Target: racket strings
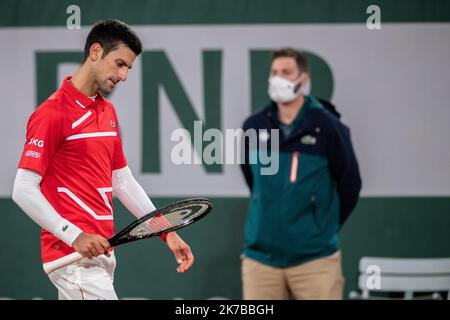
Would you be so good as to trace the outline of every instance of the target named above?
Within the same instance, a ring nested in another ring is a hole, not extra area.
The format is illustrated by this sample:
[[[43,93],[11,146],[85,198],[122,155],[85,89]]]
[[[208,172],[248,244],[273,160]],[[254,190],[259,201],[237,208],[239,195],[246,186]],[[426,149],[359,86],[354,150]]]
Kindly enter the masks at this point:
[[[131,236],[140,238],[143,237],[147,237],[153,234],[158,233],[173,227],[182,225],[203,214],[209,208],[207,204],[200,204],[196,203],[196,204],[187,205],[180,208],[175,209],[166,213],[160,213],[143,222],[134,228],[130,233]]]

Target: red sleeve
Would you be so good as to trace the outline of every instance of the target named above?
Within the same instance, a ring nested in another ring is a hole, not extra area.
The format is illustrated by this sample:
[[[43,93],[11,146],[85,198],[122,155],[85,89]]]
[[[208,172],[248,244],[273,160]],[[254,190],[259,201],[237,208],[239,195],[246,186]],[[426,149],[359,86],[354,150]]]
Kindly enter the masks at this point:
[[[27,125],[26,140],[18,167],[20,168],[33,170],[44,176],[52,158],[62,142],[64,141],[63,126],[63,115],[49,107],[39,107],[31,116]]]

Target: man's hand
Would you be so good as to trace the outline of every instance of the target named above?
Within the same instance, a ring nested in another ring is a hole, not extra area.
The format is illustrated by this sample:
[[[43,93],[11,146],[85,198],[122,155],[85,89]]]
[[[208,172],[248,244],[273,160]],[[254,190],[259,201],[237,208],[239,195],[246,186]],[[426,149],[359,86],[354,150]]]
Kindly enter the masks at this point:
[[[177,271],[183,273],[189,270],[189,268],[193,265],[194,261],[194,257],[189,246],[178,236],[176,232],[171,232],[167,234],[166,241],[167,245],[174,254],[177,261],[180,265],[178,266]]]
[[[100,255],[104,254],[109,257],[110,255],[109,251],[110,245],[108,241],[103,237],[99,235],[82,232],[75,240],[72,244],[72,247],[83,256],[91,259]]]

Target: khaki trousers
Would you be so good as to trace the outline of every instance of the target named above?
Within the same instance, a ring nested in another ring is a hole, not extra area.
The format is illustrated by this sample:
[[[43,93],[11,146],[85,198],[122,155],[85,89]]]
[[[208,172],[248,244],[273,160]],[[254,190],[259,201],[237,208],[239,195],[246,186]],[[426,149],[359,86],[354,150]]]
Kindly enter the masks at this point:
[[[341,265],[341,251],[337,252],[329,256],[321,258],[295,266],[286,268],[278,268],[263,264],[247,257],[242,257],[243,300],[284,300],[288,299],[290,294],[296,299],[309,300],[341,300],[343,295],[344,281]]]

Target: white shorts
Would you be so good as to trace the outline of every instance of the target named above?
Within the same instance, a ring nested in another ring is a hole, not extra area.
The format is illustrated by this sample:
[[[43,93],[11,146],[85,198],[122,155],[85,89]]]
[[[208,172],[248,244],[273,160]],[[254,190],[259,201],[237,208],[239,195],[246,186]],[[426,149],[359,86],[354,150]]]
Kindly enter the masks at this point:
[[[58,269],[48,274],[51,281],[58,290],[58,300],[116,300],[118,299],[113,286],[114,276],[114,272],[116,265],[116,260],[113,252],[110,252],[112,256],[108,257],[102,255],[90,259],[86,258]]]

